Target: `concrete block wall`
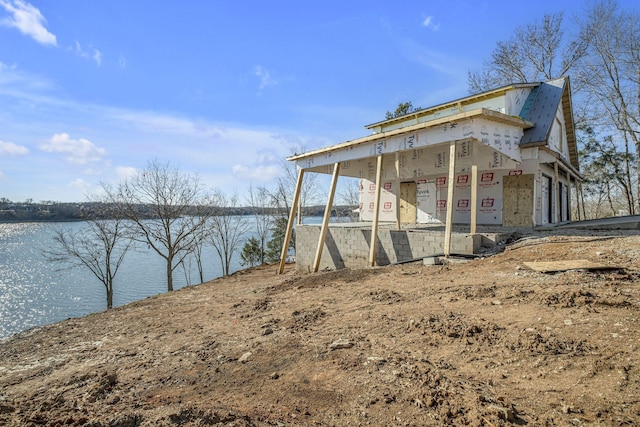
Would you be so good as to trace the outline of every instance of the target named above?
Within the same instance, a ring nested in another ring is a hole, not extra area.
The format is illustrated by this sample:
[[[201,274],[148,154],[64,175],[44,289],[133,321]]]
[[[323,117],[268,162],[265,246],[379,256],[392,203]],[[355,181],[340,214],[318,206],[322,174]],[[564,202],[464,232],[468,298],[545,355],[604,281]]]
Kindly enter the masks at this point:
[[[381,228],[378,233],[377,254],[377,265],[384,265],[442,254],[444,249],[444,233],[440,231],[414,230],[394,230],[387,228]],[[360,268],[368,266],[369,249],[371,238],[371,229],[362,227],[329,227],[321,258],[320,269]],[[308,272],[312,270],[321,227],[317,225],[299,225],[296,230],[296,270]],[[481,236],[458,233],[452,233],[451,253],[455,254],[464,254],[471,255],[477,251],[481,243]]]

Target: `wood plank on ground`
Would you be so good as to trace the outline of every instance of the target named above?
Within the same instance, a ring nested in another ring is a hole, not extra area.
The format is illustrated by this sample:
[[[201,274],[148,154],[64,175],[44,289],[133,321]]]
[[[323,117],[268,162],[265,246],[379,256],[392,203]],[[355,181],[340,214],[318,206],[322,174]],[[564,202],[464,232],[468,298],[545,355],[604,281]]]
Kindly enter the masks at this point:
[[[581,259],[577,260],[565,260],[555,261],[533,262],[524,262],[523,264],[527,267],[533,270],[546,273],[580,269],[595,270],[620,269],[619,266],[612,265],[594,262],[588,260]]]

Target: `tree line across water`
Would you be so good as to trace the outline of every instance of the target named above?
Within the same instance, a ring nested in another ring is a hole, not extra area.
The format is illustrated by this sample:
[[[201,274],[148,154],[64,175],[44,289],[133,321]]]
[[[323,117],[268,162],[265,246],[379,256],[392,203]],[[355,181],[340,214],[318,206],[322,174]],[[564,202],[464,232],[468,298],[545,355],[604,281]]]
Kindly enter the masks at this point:
[[[197,175],[184,172],[170,164],[154,160],[136,174],[115,186],[101,184],[101,193],[89,197],[86,202],[77,204],[25,203],[23,218],[31,217],[40,220],[83,220],[82,226],[77,228],[59,226],[54,231],[54,243],[43,252],[50,262],[87,269],[105,286],[107,309],[113,306],[114,280],[129,250],[137,244],[145,246],[164,259],[166,267],[167,291],[173,291],[173,276],[178,268],[188,269],[195,264],[199,273],[200,283],[204,282],[204,264],[210,261],[203,259],[203,248],[211,246],[219,259],[223,276],[230,275],[233,257],[240,251],[241,265],[249,266],[280,261],[284,241],[293,183],[283,178],[279,180],[275,191],[262,187],[250,187],[246,200],[247,206],[241,206],[238,195],[228,195],[218,190],[207,190]],[[324,206],[301,208],[301,215],[323,215]],[[356,206],[332,209],[334,215],[350,215]],[[308,199],[318,186],[312,185],[302,193]],[[7,202],[7,208],[19,212],[18,205]],[[295,241],[294,235],[286,248],[294,247]],[[56,211],[54,207],[63,207],[67,210]]]
[[[98,207],[104,203],[98,202],[67,202],[45,201],[35,202],[29,199],[22,202],[14,202],[5,198],[0,198],[0,223],[27,222],[65,222],[86,220],[88,212],[94,212],[99,211]],[[273,207],[245,206],[229,207],[228,211],[229,215],[248,216],[258,214],[276,216],[281,214],[281,209]],[[324,216],[325,205],[303,206],[303,215],[309,217]],[[338,216],[346,216],[354,206],[335,206],[331,215]],[[107,213],[113,209],[104,209]]]

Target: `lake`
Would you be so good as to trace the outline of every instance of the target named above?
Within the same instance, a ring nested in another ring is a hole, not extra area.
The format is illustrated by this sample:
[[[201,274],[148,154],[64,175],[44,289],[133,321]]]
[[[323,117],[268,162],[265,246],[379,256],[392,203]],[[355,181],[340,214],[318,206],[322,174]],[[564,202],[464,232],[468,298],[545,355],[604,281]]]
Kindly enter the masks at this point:
[[[47,261],[43,251],[55,243],[53,237],[58,226],[72,231],[84,226],[84,222],[54,223],[37,223],[0,223],[0,339],[28,329],[53,323],[70,318],[80,317],[106,309],[106,291],[103,284],[86,268],[65,268]],[[166,292],[166,265],[164,259],[144,245],[138,245],[135,249],[128,252],[124,261],[114,280],[114,307]],[[185,268],[179,267],[174,271],[173,284],[175,291],[185,286],[199,284],[199,274],[194,260]],[[222,276],[221,264],[213,247],[205,247],[203,251],[204,280],[208,281]],[[255,234],[250,230],[231,260],[231,273],[244,268],[240,263],[240,253],[245,241]],[[323,217],[304,217],[304,224],[320,224]],[[250,225],[254,224],[254,217],[247,215],[246,219]]]
[[[106,291],[103,284],[86,268],[63,268],[46,260],[43,250],[54,244],[53,235],[57,226],[76,231],[85,224],[81,222],[66,223],[20,223],[0,224],[0,339],[30,328],[57,322],[69,318],[83,316],[106,309]],[[136,249],[129,251],[114,281],[114,307],[165,292],[167,287],[165,260],[147,247],[139,244]],[[203,258],[205,282],[222,275],[221,265],[213,248],[204,248]],[[179,266],[174,272],[174,290],[200,282],[195,260],[187,271]],[[242,268],[238,249],[232,260],[231,271],[235,272]],[[253,217],[246,218],[252,224]],[[247,233],[246,240],[253,234]]]

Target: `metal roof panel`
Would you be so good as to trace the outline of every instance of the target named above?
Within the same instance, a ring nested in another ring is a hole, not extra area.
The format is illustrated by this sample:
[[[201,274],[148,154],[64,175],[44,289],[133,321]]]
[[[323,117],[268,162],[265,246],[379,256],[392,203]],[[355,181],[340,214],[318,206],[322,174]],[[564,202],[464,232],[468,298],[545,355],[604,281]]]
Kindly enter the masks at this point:
[[[564,78],[541,83],[536,89],[531,92],[519,116],[528,121],[535,123],[534,127],[526,130],[520,143],[525,144],[547,141],[556,113],[562,99],[564,89],[565,79]]]

